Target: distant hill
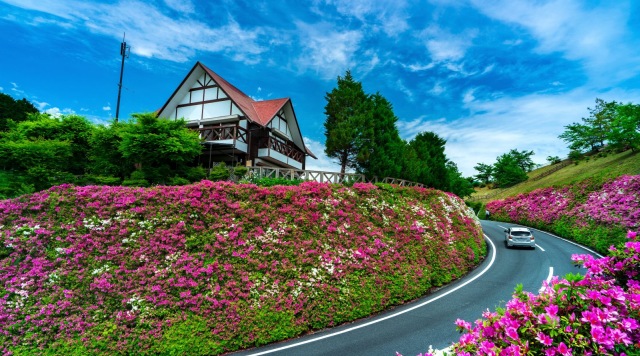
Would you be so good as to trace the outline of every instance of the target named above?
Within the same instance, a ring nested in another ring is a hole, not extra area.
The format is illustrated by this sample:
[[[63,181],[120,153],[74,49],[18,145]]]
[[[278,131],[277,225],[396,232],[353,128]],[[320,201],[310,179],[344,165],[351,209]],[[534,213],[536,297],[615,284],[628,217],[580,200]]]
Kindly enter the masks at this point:
[[[530,172],[528,180],[508,188],[500,189],[478,188],[469,200],[485,203],[496,200],[546,187],[570,185],[589,178],[600,180],[605,180],[623,175],[640,175],[640,154],[628,150],[621,153],[600,154],[584,158],[576,163],[566,160],[557,164],[545,166]]]

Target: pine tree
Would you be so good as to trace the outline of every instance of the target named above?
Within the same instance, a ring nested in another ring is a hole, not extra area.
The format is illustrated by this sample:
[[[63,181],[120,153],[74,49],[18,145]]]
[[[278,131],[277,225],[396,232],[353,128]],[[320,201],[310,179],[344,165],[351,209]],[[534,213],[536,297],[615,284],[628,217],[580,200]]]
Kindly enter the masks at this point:
[[[325,152],[329,158],[336,158],[341,166],[341,173],[345,173],[347,168],[354,169],[358,166],[357,160],[363,137],[361,129],[369,113],[367,108],[370,104],[369,98],[365,93],[360,82],[355,81],[351,74],[348,70],[343,78],[338,75],[337,82],[337,87],[325,95],[327,102],[325,109],[326,120],[324,124],[326,140],[325,145]]]

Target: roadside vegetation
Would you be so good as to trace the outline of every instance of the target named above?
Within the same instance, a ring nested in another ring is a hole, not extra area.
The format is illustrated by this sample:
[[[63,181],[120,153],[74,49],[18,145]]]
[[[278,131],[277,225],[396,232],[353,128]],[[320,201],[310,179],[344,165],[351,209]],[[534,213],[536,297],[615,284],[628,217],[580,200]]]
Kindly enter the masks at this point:
[[[3,352],[17,355],[58,354],[216,354],[269,343],[366,316],[420,296],[467,273],[485,257],[486,248],[479,222],[458,197],[437,190],[356,183],[351,187],[308,182],[295,186],[260,187],[250,184],[203,181],[194,185],[144,188],[98,186],[78,187],[63,184],[35,194],[0,201],[0,343]]]

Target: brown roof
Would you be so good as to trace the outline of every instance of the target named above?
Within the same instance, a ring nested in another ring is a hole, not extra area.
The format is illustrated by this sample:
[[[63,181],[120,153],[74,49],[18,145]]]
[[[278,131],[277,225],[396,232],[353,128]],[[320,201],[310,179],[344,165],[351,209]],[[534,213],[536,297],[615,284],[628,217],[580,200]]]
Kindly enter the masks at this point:
[[[290,99],[284,98],[260,101],[256,101],[200,62],[195,65],[200,65],[214,80],[220,87],[238,106],[244,113],[248,119],[265,127],[275,116],[278,112]],[[305,146],[305,150],[308,155],[316,159],[318,158]]]

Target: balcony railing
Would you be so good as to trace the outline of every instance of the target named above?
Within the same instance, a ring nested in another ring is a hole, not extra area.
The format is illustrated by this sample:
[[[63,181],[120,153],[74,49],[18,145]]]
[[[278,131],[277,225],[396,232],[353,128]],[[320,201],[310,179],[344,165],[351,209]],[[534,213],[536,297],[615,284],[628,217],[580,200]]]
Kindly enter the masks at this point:
[[[258,149],[266,149],[275,151],[281,154],[298,162],[304,162],[305,154],[295,146],[283,141],[283,140],[273,137],[263,137],[258,142]]]
[[[197,128],[200,133],[200,137],[205,141],[212,141],[231,140],[243,143],[247,145],[247,130],[239,125],[237,124],[220,124],[216,125],[212,125],[206,126],[202,128]]]

